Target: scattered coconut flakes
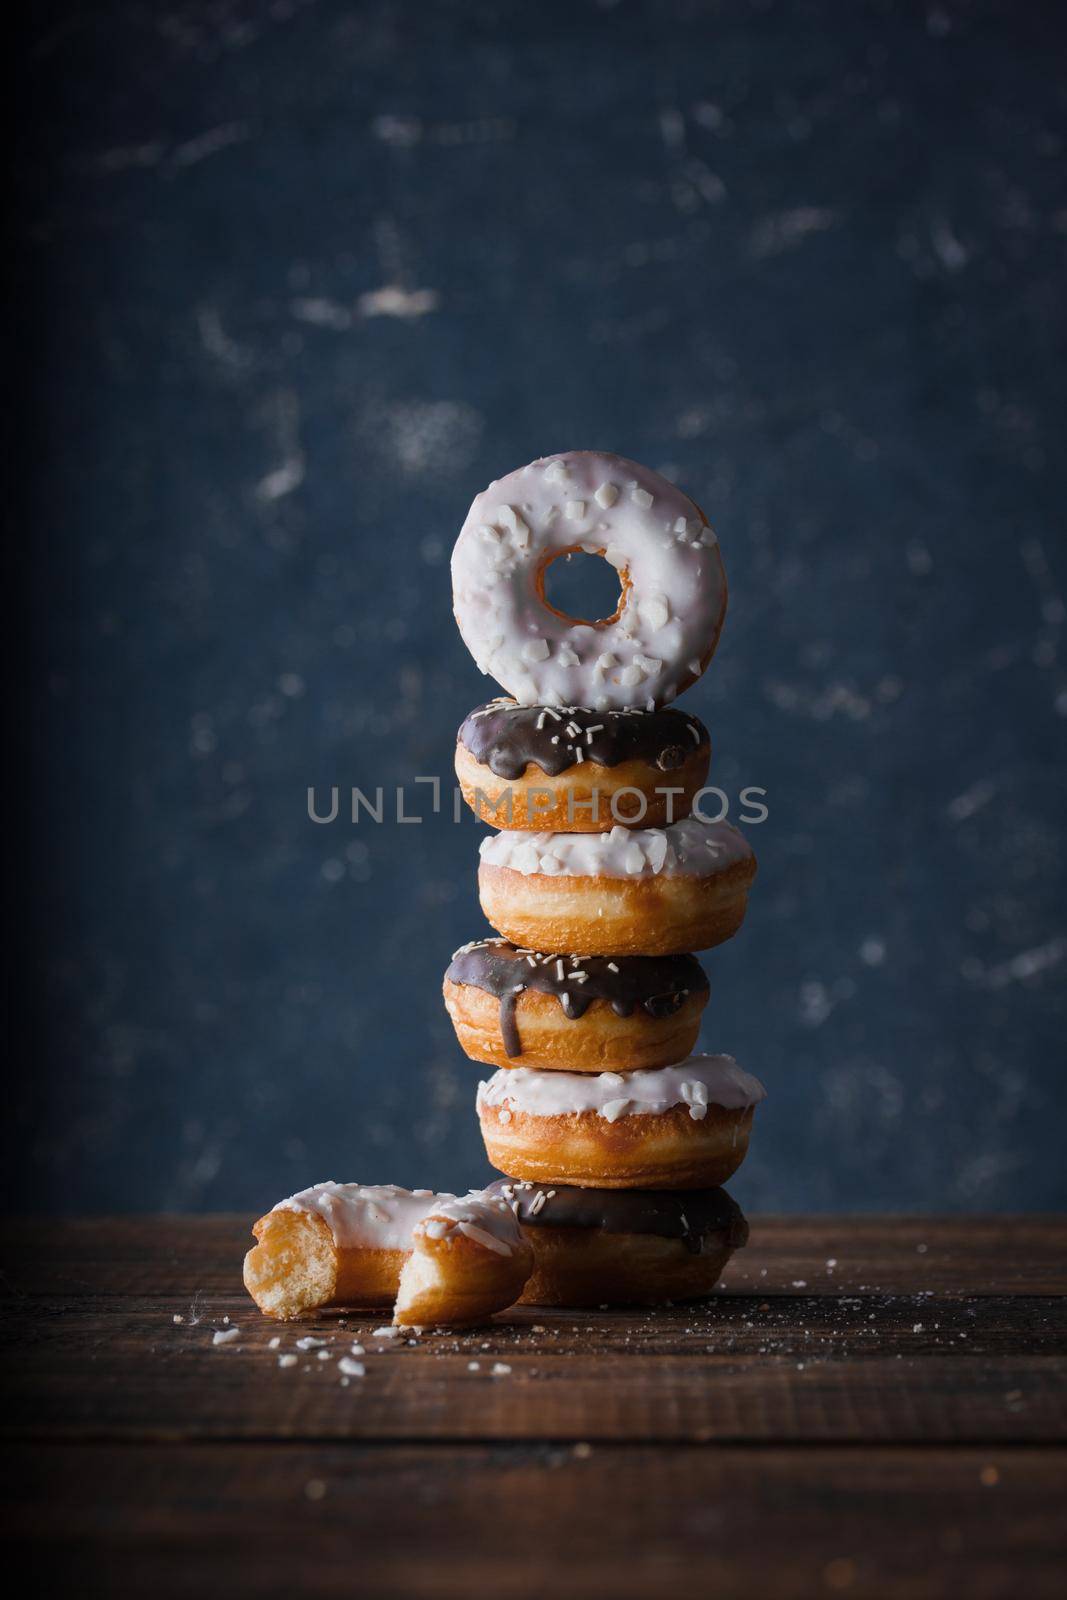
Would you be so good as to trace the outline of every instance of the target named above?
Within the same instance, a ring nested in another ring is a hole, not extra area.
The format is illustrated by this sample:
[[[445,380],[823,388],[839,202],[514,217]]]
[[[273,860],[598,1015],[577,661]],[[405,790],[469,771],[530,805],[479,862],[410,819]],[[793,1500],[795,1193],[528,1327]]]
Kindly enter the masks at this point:
[[[617,487],[609,482],[604,482],[595,492],[594,498],[599,506],[603,509],[609,509],[617,501],[619,492]]]
[[[225,1329],[218,1329],[214,1331],[212,1341],[213,1345],[219,1345],[231,1342],[239,1337],[240,1331],[238,1327],[233,1327]]]
[[[366,1369],[364,1365],[348,1356],[343,1356],[338,1362],[338,1370],[347,1377],[363,1378],[366,1374]]]
[[[279,1368],[289,1368],[296,1365],[298,1361],[298,1357],[294,1354],[288,1353],[283,1353],[278,1356],[277,1361]]]
[[[512,1371],[511,1365],[501,1362],[497,1362],[492,1365],[491,1372],[491,1376],[503,1376],[510,1375]]]
[[[384,1326],[373,1330],[372,1337],[380,1339],[396,1339],[399,1335],[399,1328],[391,1326]]]
[[[300,1351],[307,1351],[321,1347],[326,1344],[326,1340],[315,1336],[308,1335],[301,1338],[296,1341],[296,1348]]]

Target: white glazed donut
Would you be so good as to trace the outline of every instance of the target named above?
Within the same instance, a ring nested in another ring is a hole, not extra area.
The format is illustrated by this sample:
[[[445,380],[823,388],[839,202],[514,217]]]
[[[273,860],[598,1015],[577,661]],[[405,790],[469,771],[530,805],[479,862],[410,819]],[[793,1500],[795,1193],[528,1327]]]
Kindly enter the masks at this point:
[[[692,501],[658,474],[616,455],[594,452],[572,452],[537,460],[495,482],[474,499],[452,556],[454,610],[459,629],[480,670],[494,677],[520,704],[577,705],[602,710],[663,706],[700,676],[714,652],[725,615],[728,588],[715,536]],[[557,556],[579,551],[601,555],[618,570],[622,593],[614,617],[596,622],[579,621],[556,610],[544,598],[544,573]]]
[[[598,1075],[539,1071],[526,1068],[504,1068],[478,1087],[477,1109],[489,1162],[510,1177],[548,1184],[560,1183],[595,1189],[704,1189],[718,1187],[738,1169],[746,1154],[754,1109],[766,1094],[761,1084],[727,1056],[696,1055],[670,1068]]]
[[[314,1185],[282,1201],[253,1225],[257,1242],[244,1259],[244,1284],[264,1314],[288,1320],[306,1311],[337,1305],[376,1306],[395,1302],[395,1320],[469,1323],[504,1308],[518,1299],[533,1262],[510,1209],[498,1196],[476,1191],[461,1197],[388,1185],[368,1186],[330,1181]]]
[[[580,955],[670,955],[711,948],[736,934],[742,924],[756,867],[755,856],[740,831],[725,821],[706,823],[695,815],[661,829],[628,829],[618,826],[603,834],[535,833],[505,830],[483,840],[478,878],[480,904],[488,921],[503,937],[524,948]]]

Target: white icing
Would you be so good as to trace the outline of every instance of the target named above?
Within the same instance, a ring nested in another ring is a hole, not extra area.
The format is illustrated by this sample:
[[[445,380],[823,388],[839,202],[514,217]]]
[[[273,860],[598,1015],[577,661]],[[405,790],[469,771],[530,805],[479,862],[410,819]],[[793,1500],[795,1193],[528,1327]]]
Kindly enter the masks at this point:
[[[477,1106],[513,1111],[547,1117],[571,1113],[595,1113],[611,1123],[626,1115],[662,1114],[685,1103],[693,1120],[704,1120],[709,1103],[736,1110],[755,1105],[765,1098],[765,1090],[757,1078],[742,1070],[731,1056],[697,1054],[671,1067],[620,1073],[585,1074],[518,1068],[499,1069],[487,1082],[479,1083]]]
[[[411,1248],[412,1230],[439,1201],[455,1199],[452,1195],[439,1196],[428,1190],[408,1190],[394,1185],[368,1186],[327,1181],[312,1186],[278,1203],[273,1209],[319,1213],[329,1225],[338,1248],[357,1248],[407,1250]]]
[[[425,1231],[432,1237],[442,1237],[455,1227],[498,1254],[508,1254],[521,1237],[511,1208],[498,1197],[474,1190],[462,1197],[423,1189],[412,1191],[394,1185],[366,1186],[328,1181],[314,1185],[278,1203],[273,1209],[316,1212],[329,1224],[336,1245],[342,1249],[386,1249],[410,1251],[415,1227],[429,1218]]]
[[[452,552],[453,608],[462,636],[482,672],[491,675],[522,704],[580,705],[609,710],[666,704],[699,673],[715,646],[726,608],[726,580],[715,536],[683,492],[653,471],[614,455],[592,452],[573,452],[536,461],[495,482],[475,498]],[[549,609],[537,592],[537,577],[550,559],[575,548],[603,556],[630,582],[619,617],[601,626],[575,621]]]
[[[635,878],[648,878],[656,875],[710,877],[754,856],[741,831],[726,821],[707,823],[692,815],[663,829],[628,829],[617,825],[609,833],[589,834],[505,830],[484,838],[480,846],[481,859],[491,865],[507,867],[527,875]]]
[[[432,1205],[426,1221],[419,1226],[418,1231],[434,1239],[446,1238],[453,1230],[459,1231],[483,1247],[501,1255],[510,1255],[515,1247],[521,1243],[522,1237],[517,1220],[508,1202],[499,1196],[473,1191],[463,1197],[439,1196]]]

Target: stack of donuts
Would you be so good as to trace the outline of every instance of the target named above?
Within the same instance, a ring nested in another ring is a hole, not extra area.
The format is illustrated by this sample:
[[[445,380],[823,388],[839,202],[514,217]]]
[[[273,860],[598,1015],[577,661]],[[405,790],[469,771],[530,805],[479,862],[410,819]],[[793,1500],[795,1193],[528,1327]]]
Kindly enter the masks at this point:
[[[710,987],[694,952],[732,937],[743,921],[756,861],[741,832],[724,821],[706,821],[699,806],[712,752],[706,728],[671,702],[703,672],[715,649],[726,608],[726,582],[715,538],[698,508],[662,477],[616,456],[580,451],[539,460],[495,483],[476,498],[456,544],[452,565],[456,621],[479,666],[509,692],[470,713],[459,732],[455,762],[462,792],[478,816],[498,829],[481,846],[480,905],[498,937],[477,939],[456,953],[444,979],[445,1002],[467,1056],[498,1069],[478,1090],[477,1108],[490,1162],[505,1176],[485,1190],[457,1194],[324,1181],[283,1199],[257,1221],[243,1282],[264,1315],[286,1319],[334,1306],[392,1304],[395,1324],[473,1324],[517,1302],[562,1306],[663,1302],[707,1294],[748,1231],[743,1215],[721,1186],[743,1161],[761,1085],[726,1055],[692,1054]],[[545,573],[554,560],[578,551],[603,556],[618,572],[621,598],[612,617],[589,622],[565,615],[545,598]]]
[[[498,937],[476,939],[457,952],[444,978],[444,1000],[466,1055],[497,1069],[478,1089],[477,1108],[489,1161],[505,1176],[486,1192],[507,1201],[534,1256],[522,1300],[544,1306],[659,1302],[707,1294],[748,1231],[742,1213],[721,1187],[743,1161],[762,1085],[727,1055],[693,1054],[710,984],[694,952],[721,944],[741,927],[757,863],[740,830],[700,812],[712,752],[707,728],[672,702],[703,673],[716,647],[726,610],[726,581],[716,539],[697,506],[661,476],[615,455],[577,452],[540,459],[494,483],[475,499],[455,546],[452,565],[455,618],[475,661],[508,692],[471,712],[459,729],[455,768],[467,804],[497,831],[482,843],[478,879],[481,908]],[[545,573],[553,561],[578,551],[603,557],[617,570],[621,597],[611,617],[587,622],[561,613],[545,596]]]

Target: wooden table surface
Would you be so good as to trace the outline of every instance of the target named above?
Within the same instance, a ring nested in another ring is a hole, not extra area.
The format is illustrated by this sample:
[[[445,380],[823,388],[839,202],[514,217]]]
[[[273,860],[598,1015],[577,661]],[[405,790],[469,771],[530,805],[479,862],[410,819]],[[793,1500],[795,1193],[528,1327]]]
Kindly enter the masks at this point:
[[[242,1596],[548,1597],[761,1596],[1045,1596],[1064,1592],[1065,1219],[759,1219],[713,1300],[655,1311],[553,1312],[521,1309],[479,1331],[375,1339],[388,1314],[332,1313],[281,1328],[259,1317],[239,1284],[249,1219],[216,1216],[9,1224],[4,1230],[3,1519],[8,1547],[26,1546],[39,1588],[60,1580],[90,1594]],[[337,1361],[361,1343],[366,1376],[343,1380]],[[326,1342],[300,1351],[307,1334]]]

